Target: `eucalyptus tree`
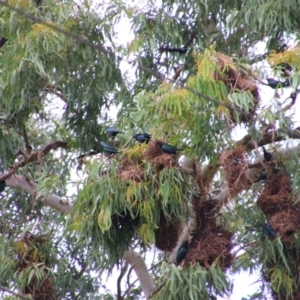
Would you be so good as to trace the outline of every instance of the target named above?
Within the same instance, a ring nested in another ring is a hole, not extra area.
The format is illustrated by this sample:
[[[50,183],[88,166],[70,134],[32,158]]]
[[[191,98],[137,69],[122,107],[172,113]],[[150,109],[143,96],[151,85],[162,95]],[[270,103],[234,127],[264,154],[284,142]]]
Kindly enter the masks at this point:
[[[0,183],[1,197],[0,289],[6,299],[139,299],[214,299],[218,296],[230,295],[232,288],[229,275],[234,272],[259,270],[261,275],[261,288],[254,297],[264,299],[269,292],[275,299],[299,299],[299,170],[299,129],[294,114],[297,104],[299,76],[298,18],[299,10],[297,1],[167,1],[130,4],[124,1],[94,2],[12,0],[0,2],[0,77],[1,131],[0,148],[1,168]],[[119,45],[121,27],[128,22],[132,28],[126,45]],[[266,104],[260,91],[263,84],[269,89],[270,101]],[[116,294],[109,290],[106,278],[116,278]],[[116,136],[106,135],[106,128],[112,126],[123,133]],[[137,143],[133,140],[140,133],[148,137],[145,142]],[[239,141],[234,140],[234,132],[247,132]],[[145,255],[154,256],[152,267],[145,263]],[[266,159],[261,146],[265,146],[270,159]],[[137,277],[136,281],[130,280],[133,271]],[[117,118],[112,115],[118,106]],[[163,151],[162,145],[173,151]]]

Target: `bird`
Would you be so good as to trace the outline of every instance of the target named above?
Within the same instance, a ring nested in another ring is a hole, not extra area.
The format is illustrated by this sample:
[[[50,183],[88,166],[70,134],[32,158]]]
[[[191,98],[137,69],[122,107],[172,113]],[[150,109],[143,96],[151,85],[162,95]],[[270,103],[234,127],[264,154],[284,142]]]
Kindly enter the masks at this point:
[[[115,136],[120,133],[125,133],[123,132],[122,132],[112,127],[106,127],[106,134],[107,134],[113,137],[117,137]]]
[[[266,162],[267,161],[268,162],[272,160],[272,155],[269,151],[268,153],[263,145],[262,147],[263,151],[263,156]]]
[[[186,256],[188,252],[188,241],[184,241],[180,247],[179,247],[176,257],[176,264],[177,266],[181,264],[181,263],[184,259]]]
[[[157,143],[159,146],[162,152],[169,154],[177,154],[177,152],[182,150],[184,149],[180,149],[174,146],[170,145],[169,144],[158,141],[157,142]]]
[[[254,182],[255,183],[259,182],[260,181],[268,179],[267,178],[267,176],[265,172],[261,172],[257,178]]]
[[[132,137],[136,139],[136,141],[138,141],[140,143],[146,143],[146,145],[149,141],[151,137],[151,135],[147,133],[138,133],[136,134]]]
[[[269,238],[275,238],[277,237],[277,233],[276,232],[272,227],[272,226],[264,222],[261,222],[261,225],[263,234],[264,234]]]
[[[180,47],[175,47],[161,46],[158,50],[161,52],[170,52],[172,53],[177,52],[181,54],[186,54],[188,50],[188,47],[193,41],[198,34],[198,31],[194,31],[191,36],[189,40],[184,46]]]
[[[9,40],[4,37],[3,37],[1,38],[0,39],[0,48],[3,47],[3,45]]]
[[[284,81],[279,81],[272,78],[267,78],[268,83],[267,85],[272,88],[275,89],[278,87],[287,87],[291,86],[291,83],[289,79],[287,79]]]
[[[0,192],[4,191],[4,190],[6,186],[6,182],[3,180],[4,181],[0,181]]]
[[[100,143],[102,147],[103,151],[109,154],[121,153],[116,149],[116,148],[102,141]]]

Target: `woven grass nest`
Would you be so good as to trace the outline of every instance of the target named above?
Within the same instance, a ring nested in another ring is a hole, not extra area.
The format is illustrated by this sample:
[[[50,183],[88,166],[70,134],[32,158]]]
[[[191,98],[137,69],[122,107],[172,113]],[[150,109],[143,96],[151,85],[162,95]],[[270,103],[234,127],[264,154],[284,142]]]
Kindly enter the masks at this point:
[[[231,195],[235,195],[243,190],[247,187],[252,183],[251,179],[247,176],[246,172],[248,171],[248,162],[246,156],[244,147],[239,147],[234,149],[225,151],[220,155],[219,162],[221,166],[222,164],[229,191]]]
[[[252,93],[253,99],[253,105],[250,109],[250,114],[253,114],[260,100],[259,91],[258,87],[253,78],[253,72],[248,70],[235,67],[235,66],[231,58],[221,53],[217,52],[215,56],[217,66],[220,71],[215,71],[214,76],[215,80],[219,80],[225,83],[229,89],[230,93],[237,92],[243,92],[248,91]],[[230,111],[230,117],[233,122],[237,122],[236,117],[235,119],[234,111]],[[242,115],[240,117],[240,121],[245,122],[249,121],[246,116]]]
[[[268,178],[265,183],[264,188],[262,192],[257,201],[257,205],[262,211],[265,215],[270,216],[282,211],[286,211],[290,208],[295,209],[293,196],[291,198],[292,188],[292,183],[290,179],[287,174],[283,173],[277,173],[271,172],[268,176]]]

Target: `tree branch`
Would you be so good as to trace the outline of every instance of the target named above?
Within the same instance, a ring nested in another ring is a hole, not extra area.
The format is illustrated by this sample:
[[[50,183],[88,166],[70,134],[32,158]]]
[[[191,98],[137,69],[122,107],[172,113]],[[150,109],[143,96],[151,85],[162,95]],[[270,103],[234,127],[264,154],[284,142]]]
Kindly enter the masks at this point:
[[[151,293],[155,288],[152,278],[149,273],[148,269],[142,257],[136,252],[132,250],[126,250],[123,255],[123,259],[129,264],[131,265],[135,272],[141,284],[142,289],[147,299],[150,297]]]
[[[14,174],[16,170],[26,165],[31,162],[37,161],[41,162],[42,157],[43,157],[48,154],[51,150],[55,150],[59,148],[67,149],[68,147],[68,142],[62,141],[55,141],[45,146],[42,150],[34,152],[28,154],[21,150],[17,153],[23,155],[24,159],[19,162],[12,167],[8,173],[0,175],[0,181],[4,181],[5,180]]]

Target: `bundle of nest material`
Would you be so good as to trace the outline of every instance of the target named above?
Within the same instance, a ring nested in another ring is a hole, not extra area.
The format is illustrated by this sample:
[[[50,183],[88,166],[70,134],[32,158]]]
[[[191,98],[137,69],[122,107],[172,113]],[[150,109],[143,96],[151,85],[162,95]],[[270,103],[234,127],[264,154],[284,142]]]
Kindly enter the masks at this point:
[[[175,248],[180,235],[181,223],[179,220],[174,219],[173,223],[168,221],[163,213],[161,211],[160,216],[159,226],[155,233],[155,246],[159,249],[165,252],[170,252]]]
[[[247,175],[248,166],[248,162],[246,156],[245,149],[241,146],[231,150],[224,151],[221,155],[219,159],[220,164],[223,168],[230,195],[234,196],[243,190],[247,187],[251,185],[252,181]]]
[[[254,80],[255,74],[250,69],[240,68],[236,67],[233,62],[231,58],[221,53],[217,52],[215,55],[217,69],[214,73],[215,80],[223,81],[229,89],[230,93],[239,92],[239,93],[246,92],[250,92],[253,98],[253,102],[248,112],[250,115],[254,113],[258,104],[260,100],[259,91],[258,87]],[[249,120],[244,114],[239,116],[240,121],[244,122],[248,122]],[[233,122],[237,122],[234,111],[230,111],[230,117]]]
[[[212,199],[204,201],[201,200],[201,198],[194,195],[192,200],[194,208],[196,212],[197,228],[189,245],[189,249],[186,257],[184,261],[184,265],[197,263],[206,268],[209,269],[214,262],[218,261],[220,268],[224,270],[230,266],[232,262],[232,257],[231,250],[233,246],[232,243],[232,233],[224,227],[217,224],[217,218],[221,207],[219,202]]]
[[[257,205],[268,218],[269,219],[269,223],[280,236],[282,241],[288,245],[292,242],[294,233],[300,231],[300,221],[299,217],[300,209],[300,203],[296,201],[295,197],[292,193],[292,182],[283,165],[280,171],[274,168],[274,164],[270,164],[270,169],[262,192],[257,201]]]
[[[22,240],[16,242],[16,250],[18,258],[18,271],[19,273],[29,268],[32,269],[39,270],[37,275],[33,274],[32,278],[28,278],[22,290],[22,293],[27,294],[32,294],[33,299],[46,300],[54,300],[54,290],[55,288],[50,277],[48,271],[43,271],[43,276],[41,276],[41,272],[44,267],[49,267],[49,253],[45,252],[47,248],[49,252],[49,246],[46,244],[50,242],[47,236],[35,236],[28,232],[26,232]],[[26,273],[31,275],[31,272]]]
[[[156,172],[158,175],[164,168],[172,168],[178,166],[176,155],[172,155],[163,153],[158,144],[159,140],[152,140],[146,145],[141,145],[140,147],[138,156],[123,155],[118,168],[118,174],[121,180],[124,181],[128,180],[140,183],[150,179],[145,174],[144,166],[146,161],[153,165]],[[155,244],[158,249],[167,252],[171,251],[176,245],[179,235],[180,221],[175,218],[168,220],[161,211],[159,221],[158,228],[155,233]],[[139,220],[137,218],[132,221],[132,226],[137,228]],[[130,216],[126,216],[126,226],[130,226],[129,221]],[[114,222],[119,222],[121,218],[114,218]],[[157,198],[159,202],[159,197],[157,197]]]
[[[164,168],[173,167],[177,167],[178,165],[176,156],[168,154],[163,153],[158,144],[159,140],[152,140],[148,143],[146,148],[141,148],[140,156],[134,157],[130,157],[124,154],[119,164],[118,171],[119,175],[122,180],[132,180],[138,182],[144,181],[144,173],[143,164],[146,160],[154,165],[157,173],[161,172]]]

